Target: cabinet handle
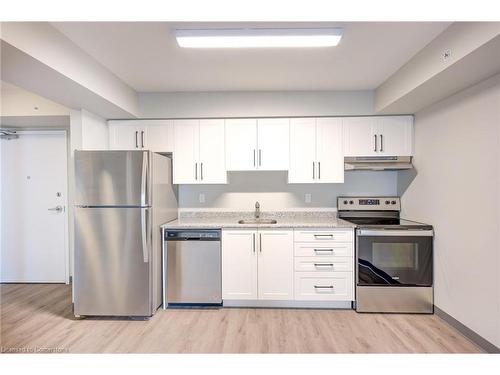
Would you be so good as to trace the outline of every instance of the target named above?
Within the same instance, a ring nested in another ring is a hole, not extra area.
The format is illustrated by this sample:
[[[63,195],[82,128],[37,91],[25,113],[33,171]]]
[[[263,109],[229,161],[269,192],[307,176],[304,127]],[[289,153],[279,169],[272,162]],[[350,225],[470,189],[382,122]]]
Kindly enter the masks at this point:
[[[254,148],[253,153],[253,164],[255,168],[256,165],[256,151]]]
[[[262,235],[263,234],[259,233],[259,250],[261,254],[262,252]]]
[[[253,235],[253,253],[257,252],[256,251],[256,242],[255,233],[251,234]]]
[[[314,237],[320,239],[328,238],[330,239],[334,239],[333,235],[331,234],[314,234]]]
[[[333,289],[333,285],[326,286],[314,285],[314,288],[317,289]]]
[[[384,135],[380,134],[380,150],[382,153],[383,149],[383,136]]]
[[[262,157],[262,153],[260,148],[259,150],[259,166],[261,166]]]
[[[333,251],[335,250],[331,249],[314,249],[314,252],[318,253],[325,252],[332,253],[333,255]]]
[[[334,264],[332,263],[314,263],[314,266],[317,267],[329,267],[333,268]]]
[[[321,165],[319,161],[318,164],[318,179],[321,179]]]
[[[198,170],[197,165],[199,163],[195,163],[195,179],[196,181],[198,179],[197,168]]]
[[[312,175],[313,181],[315,178],[315,162],[313,162],[312,165],[312,173],[313,171]]]
[[[203,163],[201,163],[200,166],[200,175],[202,181],[203,179]]]
[[[144,147],[144,131],[141,131],[141,143],[143,149]]]
[[[135,134],[135,147],[138,148],[138,131],[136,131]]]
[[[374,150],[376,153],[377,149],[377,136],[375,133],[374,138]]]

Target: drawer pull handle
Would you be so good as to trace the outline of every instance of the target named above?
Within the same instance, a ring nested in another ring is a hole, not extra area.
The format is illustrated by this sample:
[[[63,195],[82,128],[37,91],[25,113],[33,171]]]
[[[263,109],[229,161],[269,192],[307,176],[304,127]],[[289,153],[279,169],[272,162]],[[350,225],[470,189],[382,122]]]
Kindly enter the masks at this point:
[[[332,249],[314,249],[315,252],[318,253],[324,252],[333,253],[334,250]]]
[[[334,288],[333,285],[326,286],[314,285],[314,288],[317,289],[332,289]]]
[[[334,236],[331,234],[314,234],[314,237],[318,239],[323,239],[327,238],[330,239],[334,239]]]
[[[317,267],[332,267],[333,269],[334,264],[332,263],[314,263],[314,266]]]

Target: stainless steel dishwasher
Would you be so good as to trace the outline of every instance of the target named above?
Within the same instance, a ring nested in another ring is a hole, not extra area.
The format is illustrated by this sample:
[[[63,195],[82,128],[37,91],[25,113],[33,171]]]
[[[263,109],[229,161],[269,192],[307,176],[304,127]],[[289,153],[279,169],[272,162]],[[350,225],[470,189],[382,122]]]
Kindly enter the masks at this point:
[[[164,266],[163,271],[164,291],[164,307],[200,306],[213,305],[222,306],[221,245],[221,229],[207,229],[205,230],[164,230]]]

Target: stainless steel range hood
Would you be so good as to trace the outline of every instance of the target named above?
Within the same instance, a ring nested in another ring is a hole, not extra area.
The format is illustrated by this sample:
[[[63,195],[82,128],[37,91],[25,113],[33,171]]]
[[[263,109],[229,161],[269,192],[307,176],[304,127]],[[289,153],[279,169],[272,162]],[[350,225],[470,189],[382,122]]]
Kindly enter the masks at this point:
[[[345,170],[373,170],[377,171],[388,170],[405,170],[413,168],[411,156],[394,156],[390,157],[378,156],[372,157],[345,157],[344,162]]]

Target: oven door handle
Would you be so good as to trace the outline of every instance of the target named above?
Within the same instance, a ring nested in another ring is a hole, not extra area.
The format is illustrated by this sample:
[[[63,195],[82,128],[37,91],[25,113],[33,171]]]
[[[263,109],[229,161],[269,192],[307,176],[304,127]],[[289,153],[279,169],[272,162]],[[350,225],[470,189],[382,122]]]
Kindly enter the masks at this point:
[[[434,233],[433,230],[403,230],[405,229],[399,230],[377,230],[361,229],[357,229],[357,236],[374,236],[387,237],[404,236],[402,237],[411,236],[415,236],[432,237]]]

